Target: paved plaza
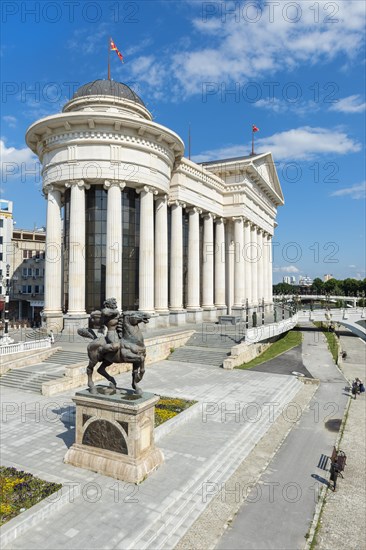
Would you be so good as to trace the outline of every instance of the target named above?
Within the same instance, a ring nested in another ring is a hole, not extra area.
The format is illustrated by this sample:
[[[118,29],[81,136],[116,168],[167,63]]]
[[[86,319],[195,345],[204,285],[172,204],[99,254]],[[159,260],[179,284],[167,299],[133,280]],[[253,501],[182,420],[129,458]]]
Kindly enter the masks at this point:
[[[157,431],[158,444],[165,456],[165,464],[138,487],[64,464],[63,457],[74,440],[74,390],[51,398],[2,386],[2,464],[20,468],[51,481],[58,481],[71,490],[69,500],[63,507],[8,545],[9,549],[93,548],[98,549],[177,548],[302,548],[314,514],[319,488],[326,482],[327,472],[317,467],[323,454],[329,456],[338,435],[326,421],[341,419],[348,399],[347,382],[332,360],[323,335],[313,330],[304,330],[302,349],[291,350],[283,355],[284,374],[279,368],[280,359],[274,359],[273,373],[268,362],[266,371],[229,371],[207,364],[161,361],[149,367],[144,379],[144,389],[159,394],[193,399],[198,402],[172,432]],[[239,471],[255,472],[256,488],[261,487],[261,498],[256,500],[250,490],[243,496]],[[240,500],[231,508],[221,496],[234,480],[239,480]],[[316,384],[305,385],[289,372],[289,365],[297,365],[296,371],[303,369],[320,382],[319,389]],[[119,387],[130,387],[130,372],[118,376]],[[276,442],[272,437],[273,431],[282,421],[283,429]],[[82,351],[77,343],[75,350]]]

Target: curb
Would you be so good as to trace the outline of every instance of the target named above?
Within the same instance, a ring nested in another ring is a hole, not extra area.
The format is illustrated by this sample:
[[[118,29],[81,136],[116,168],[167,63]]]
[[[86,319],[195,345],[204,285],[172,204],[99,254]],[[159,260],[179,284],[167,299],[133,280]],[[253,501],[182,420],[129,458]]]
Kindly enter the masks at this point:
[[[73,484],[72,486],[64,485],[61,489],[17,516],[5,524],[0,529],[0,546],[3,548],[13,541],[19,536],[29,529],[36,526],[46,518],[59,510],[68,503],[73,501],[80,493],[80,487]]]

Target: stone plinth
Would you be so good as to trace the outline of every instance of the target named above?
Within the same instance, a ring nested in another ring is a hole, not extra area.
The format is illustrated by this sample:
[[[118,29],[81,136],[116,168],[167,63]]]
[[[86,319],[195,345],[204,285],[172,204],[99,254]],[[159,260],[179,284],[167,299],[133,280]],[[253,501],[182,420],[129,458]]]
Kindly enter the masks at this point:
[[[160,397],[150,393],[144,393],[138,396],[131,390],[113,390],[107,386],[98,385],[98,394],[92,394],[87,390],[77,392],[73,400],[76,404],[76,439],[74,443],[65,455],[64,462],[124,481],[134,483],[140,483],[164,462],[162,451],[154,446],[154,419],[155,405]]]

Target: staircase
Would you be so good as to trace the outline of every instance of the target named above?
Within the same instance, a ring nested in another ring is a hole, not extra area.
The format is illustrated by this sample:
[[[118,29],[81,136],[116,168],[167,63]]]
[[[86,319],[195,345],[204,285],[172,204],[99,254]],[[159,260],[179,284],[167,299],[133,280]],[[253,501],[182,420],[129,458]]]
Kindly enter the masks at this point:
[[[59,350],[49,357],[43,362],[36,365],[10,370],[0,377],[0,386],[5,386],[32,392],[41,393],[43,383],[52,380],[59,378],[63,376],[63,367],[66,365],[72,365],[78,363],[85,363],[86,367],[88,363],[88,357],[86,353],[70,351]]]
[[[221,327],[217,330],[225,329],[221,332],[215,333],[206,333],[203,331],[198,331],[193,334],[186,344],[173,352],[168,358],[168,360],[210,365],[221,367],[223,362],[230,354],[231,348],[241,342],[244,338],[243,332],[237,327]]]
[[[88,357],[86,352],[67,351],[63,350],[57,351],[51,356],[44,361],[48,364],[63,365],[70,365],[78,363],[83,362],[87,365],[88,361]]]
[[[41,393],[43,383],[60,377],[60,375],[55,373],[46,374],[28,370],[25,368],[11,370],[0,377],[0,386],[5,386],[32,392]]]

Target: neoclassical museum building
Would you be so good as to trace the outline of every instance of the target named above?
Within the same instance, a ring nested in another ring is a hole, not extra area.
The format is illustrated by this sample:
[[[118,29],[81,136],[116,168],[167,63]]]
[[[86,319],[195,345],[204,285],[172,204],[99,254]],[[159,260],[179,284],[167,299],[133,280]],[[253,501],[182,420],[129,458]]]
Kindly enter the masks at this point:
[[[47,204],[45,295],[44,317],[48,327],[70,330],[87,325],[90,312],[101,307],[104,298],[115,297],[122,310],[140,309],[153,315],[149,326],[166,326],[217,320],[218,316],[226,314],[244,315],[245,309],[271,306],[272,298],[272,245],[277,207],[283,204],[283,196],[271,153],[221,160],[198,164],[184,157],[184,144],[180,137],[168,128],[156,123],[141,99],[127,85],[110,80],[98,80],[81,86],[63,108],[62,113],[46,117],[32,124],[26,134],[26,142],[43,164],[43,189]]]

